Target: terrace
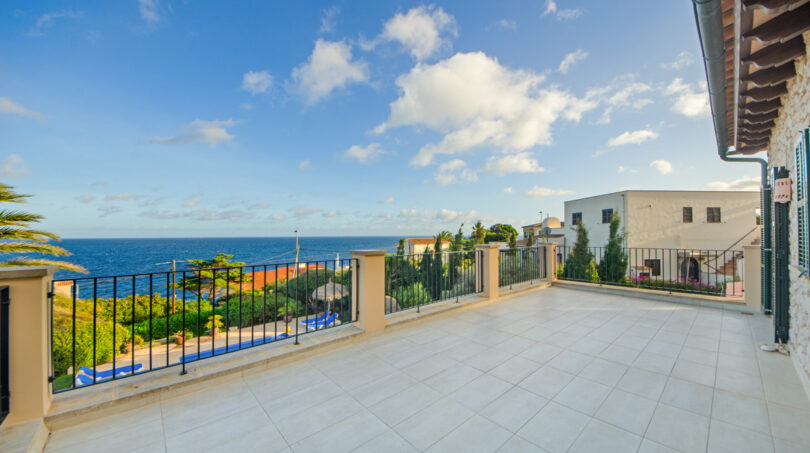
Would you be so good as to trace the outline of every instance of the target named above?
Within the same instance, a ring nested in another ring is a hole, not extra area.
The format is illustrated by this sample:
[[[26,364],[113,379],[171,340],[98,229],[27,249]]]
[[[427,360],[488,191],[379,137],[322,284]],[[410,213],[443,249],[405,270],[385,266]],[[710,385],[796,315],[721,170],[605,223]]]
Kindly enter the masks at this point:
[[[742,298],[678,288],[630,287],[607,282],[559,280],[556,245],[540,244],[533,247],[503,250],[495,246],[478,246],[475,251],[396,256],[377,251],[355,251],[344,263],[310,263],[314,270],[244,296],[246,270],[210,270],[211,294],[219,294],[217,307],[230,319],[219,333],[208,335],[199,327],[217,311],[201,311],[202,296],[194,300],[183,291],[158,303],[152,296],[159,276],[117,276],[112,287],[70,281],[71,299],[45,293],[54,286],[46,270],[7,271],[3,276],[13,296],[31,302],[11,312],[12,326],[44,327],[42,339],[30,334],[24,344],[11,340],[12,348],[27,349],[29,354],[12,353],[12,422],[0,438],[0,450],[24,451],[187,451],[210,447],[246,448],[273,451],[457,451],[667,451],[766,451],[810,448],[810,436],[802,427],[810,423],[810,401],[789,356],[758,349],[773,339],[771,318],[744,304]],[[129,314],[139,312],[133,294],[142,298],[141,314],[148,313],[148,331],[138,328],[132,316],[121,318],[114,332],[147,332],[151,341],[139,345],[129,336],[121,343],[129,349],[105,359],[96,356],[113,343],[100,339],[100,311],[130,308]],[[93,313],[92,338],[75,333],[89,309]],[[180,316],[185,334],[169,343],[171,316]],[[313,301],[333,294],[331,305],[310,309]],[[48,316],[48,307],[54,310],[51,324],[36,324],[37,316]],[[182,314],[168,315],[168,304],[181,304]],[[106,309],[101,294],[111,290],[114,297]],[[165,275],[180,282],[195,275]],[[224,292],[214,285],[224,272]],[[323,322],[326,309],[337,322]],[[56,338],[67,346],[56,354]],[[295,296],[304,301],[294,312]]]
[[[771,324],[765,315],[560,288],[526,290],[493,303],[473,305],[394,328],[389,332],[289,364],[230,375],[204,385],[109,417],[53,431],[45,451],[192,451],[214,447],[269,451],[640,451],[755,451],[798,451],[810,449],[810,406],[789,357],[760,351],[757,346],[772,339]]]

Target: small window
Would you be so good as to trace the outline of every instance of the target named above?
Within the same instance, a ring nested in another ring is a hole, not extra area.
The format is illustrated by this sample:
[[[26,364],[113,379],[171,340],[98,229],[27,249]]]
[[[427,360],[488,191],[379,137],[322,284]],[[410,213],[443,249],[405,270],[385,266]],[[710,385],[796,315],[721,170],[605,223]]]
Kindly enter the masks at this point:
[[[707,223],[721,223],[721,208],[717,207],[707,207]]]
[[[603,209],[602,212],[602,223],[605,224],[610,223],[611,220],[613,216],[613,209]]]
[[[648,268],[651,276],[661,276],[661,259],[644,259],[644,266]]]
[[[572,213],[572,225],[577,225],[581,223],[582,221],[582,212]]]
[[[683,223],[692,223],[693,221],[693,212],[692,207],[683,207]]]

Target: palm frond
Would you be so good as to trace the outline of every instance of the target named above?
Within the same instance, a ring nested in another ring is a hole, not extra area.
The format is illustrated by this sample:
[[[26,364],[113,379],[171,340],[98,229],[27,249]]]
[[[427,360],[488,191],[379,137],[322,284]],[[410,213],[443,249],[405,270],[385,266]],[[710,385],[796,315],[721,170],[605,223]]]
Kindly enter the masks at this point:
[[[41,215],[9,210],[0,210],[0,225],[9,226],[24,226],[28,223],[33,222],[39,222],[43,217]]]
[[[33,259],[21,258],[19,259],[15,259],[4,262],[0,262],[0,267],[8,267],[23,266],[27,267],[32,266],[56,266],[62,269],[75,272],[88,273],[88,271],[83,267],[79,265],[62,261],[42,259]]]
[[[0,202],[12,202],[19,203],[24,202],[24,199],[30,197],[29,195],[18,194],[12,191],[13,187],[2,183],[0,183]]]
[[[34,242],[14,241],[16,242],[0,242],[0,253],[40,253],[61,256],[69,256],[70,252],[60,247],[54,245],[42,243]]]
[[[15,228],[6,226],[2,226],[0,229],[0,239],[11,240],[11,239],[20,240],[27,240],[40,242],[44,242],[49,239],[56,240],[60,240],[59,236],[55,234],[43,231]]]

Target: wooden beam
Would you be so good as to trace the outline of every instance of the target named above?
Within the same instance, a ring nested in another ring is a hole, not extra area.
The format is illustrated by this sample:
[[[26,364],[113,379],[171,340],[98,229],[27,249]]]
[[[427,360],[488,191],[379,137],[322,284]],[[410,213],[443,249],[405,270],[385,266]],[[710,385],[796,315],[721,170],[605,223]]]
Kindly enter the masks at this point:
[[[768,101],[752,102],[748,102],[739,107],[743,110],[749,113],[759,114],[766,113],[773,111],[781,107],[781,102],[779,98]]]
[[[744,124],[763,125],[770,123],[771,128],[773,125],[773,120],[777,119],[778,114],[778,110],[775,110],[768,113],[762,114],[748,114],[739,116],[740,123]]]
[[[810,2],[791,11],[787,11],[768,21],[742,34],[742,39],[752,39],[757,41],[764,46],[767,46],[778,42],[783,43],[801,34],[810,28]]]
[[[757,133],[770,130],[773,128],[773,124],[765,124],[763,125],[745,125],[738,127],[737,133],[740,134],[747,132],[752,133]]]
[[[742,59],[742,63],[752,65],[760,69],[764,69],[776,66],[780,66],[805,54],[806,50],[802,36],[797,36],[789,41],[770,45]]]
[[[737,135],[739,140],[751,140],[756,141],[760,140],[769,139],[771,134],[771,129],[763,132],[750,132],[745,129],[741,129]]]
[[[762,151],[767,150],[767,146],[739,146],[741,147],[736,147],[735,151],[727,153],[730,155],[735,154],[751,155]]]
[[[783,94],[787,92],[786,82],[781,83],[781,84],[768,87],[754,88],[741,93],[742,96],[755,101],[768,101],[779,97]]]
[[[750,74],[741,79],[741,82],[746,83],[750,83],[757,87],[772,86],[783,82],[795,76],[796,72],[794,62],[789,62],[783,65],[757,71]]]
[[[782,12],[795,7],[798,3],[799,4],[804,0],[741,0],[746,9],[752,8],[760,10],[768,14],[774,14]]]
[[[767,145],[769,142],[768,138],[764,140],[738,140],[738,144],[739,143],[743,144],[743,146],[752,147],[759,147]]]

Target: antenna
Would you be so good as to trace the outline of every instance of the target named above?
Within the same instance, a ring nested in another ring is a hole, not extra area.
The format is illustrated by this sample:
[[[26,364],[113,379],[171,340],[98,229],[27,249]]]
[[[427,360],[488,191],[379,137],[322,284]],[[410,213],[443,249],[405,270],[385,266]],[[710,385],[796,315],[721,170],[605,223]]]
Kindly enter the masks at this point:
[[[175,312],[176,290],[176,260],[174,259],[170,262],[154,263],[157,265],[172,264],[172,299],[171,308],[172,306],[171,313],[174,314]]]
[[[298,274],[298,272],[299,264],[298,266],[299,258],[299,253],[300,249],[299,244],[299,233],[297,229],[295,231],[296,239],[295,252],[296,250],[295,261],[295,267],[294,274],[297,278]]]

